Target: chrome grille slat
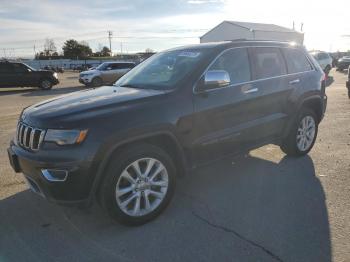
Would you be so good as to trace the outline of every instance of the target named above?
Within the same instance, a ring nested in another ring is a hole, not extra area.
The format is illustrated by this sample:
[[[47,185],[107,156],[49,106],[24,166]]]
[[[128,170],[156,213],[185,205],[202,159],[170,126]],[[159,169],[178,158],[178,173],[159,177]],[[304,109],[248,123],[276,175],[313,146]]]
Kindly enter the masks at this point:
[[[17,125],[17,129],[16,133],[18,145],[19,145],[24,148],[33,151],[38,151],[44,139],[45,134],[45,130],[35,128],[21,122]]]

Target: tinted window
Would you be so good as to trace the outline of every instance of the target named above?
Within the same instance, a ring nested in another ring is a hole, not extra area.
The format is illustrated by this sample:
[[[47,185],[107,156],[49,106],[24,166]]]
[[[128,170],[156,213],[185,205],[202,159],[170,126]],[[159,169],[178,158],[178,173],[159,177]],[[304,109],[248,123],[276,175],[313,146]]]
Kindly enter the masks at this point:
[[[289,73],[295,73],[307,71],[313,70],[307,58],[300,50],[294,49],[283,49],[283,52],[285,56]]]
[[[0,74],[8,73],[12,72],[12,68],[10,64],[8,64],[0,63]]]
[[[256,69],[257,79],[259,79],[278,76],[286,74],[286,69],[284,61],[281,53],[279,49],[277,48],[255,48],[255,58],[254,62],[256,66]]]
[[[228,72],[230,76],[231,84],[243,83],[251,80],[250,66],[249,61],[247,50],[246,48],[238,48],[236,49],[228,50],[219,57],[209,69],[210,70],[224,70]]]
[[[28,72],[28,68],[21,64],[12,64],[14,72],[19,73]]]

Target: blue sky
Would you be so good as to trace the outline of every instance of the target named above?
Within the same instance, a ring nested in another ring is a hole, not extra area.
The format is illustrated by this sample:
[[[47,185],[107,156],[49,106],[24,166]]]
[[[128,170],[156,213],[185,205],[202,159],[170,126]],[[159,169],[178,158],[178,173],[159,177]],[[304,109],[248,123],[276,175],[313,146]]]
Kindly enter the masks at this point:
[[[73,1],[63,0],[0,0],[0,57],[4,55],[4,48],[7,55],[24,56],[33,55],[33,45],[38,50],[42,49],[45,38],[53,38],[59,51],[65,39],[71,38],[88,42],[94,51],[101,45],[108,45],[107,30],[113,31],[112,48],[114,52],[127,52],[142,51],[148,48],[158,51],[176,46],[199,42],[199,37],[207,31],[224,20],[246,21],[278,24],[282,26],[291,27],[294,20],[297,27],[304,22],[305,44],[308,49],[319,49],[328,51],[345,50],[350,49],[350,37],[342,37],[350,34],[350,25],[348,21],[350,6],[350,0],[316,1],[295,0],[291,1],[275,0],[256,1],[212,0],[109,0],[102,1],[92,0],[77,0]]]

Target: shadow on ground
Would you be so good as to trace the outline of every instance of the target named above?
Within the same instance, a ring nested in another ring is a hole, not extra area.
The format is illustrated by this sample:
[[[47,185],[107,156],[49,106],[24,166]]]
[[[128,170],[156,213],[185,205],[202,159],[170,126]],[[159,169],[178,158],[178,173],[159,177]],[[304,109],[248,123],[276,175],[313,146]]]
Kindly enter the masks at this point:
[[[331,261],[331,250],[328,217],[324,192],[319,180],[316,176],[312,159],[307,156],[299,159],[285,157],[277,163],[248,155],[219,161],[206,167],[199,168],[189,176],[179,180],[175,197],[167,210],[155,221],[140,227],[125,227],[108,219],[102,210],[97,207],[85,210],[55,206],[28,191],[22,192],[0,201],[0,261],[162,261]]]

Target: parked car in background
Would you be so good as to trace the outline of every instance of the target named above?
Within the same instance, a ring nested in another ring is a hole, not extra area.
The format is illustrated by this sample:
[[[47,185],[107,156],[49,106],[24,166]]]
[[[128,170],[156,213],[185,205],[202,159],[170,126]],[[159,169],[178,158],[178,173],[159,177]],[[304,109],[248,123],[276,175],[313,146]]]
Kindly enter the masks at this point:
[[[332,68],[333,60],[333,59],[327,52],[317,51],[313,52],[311,52],[311,54],[316,60],[319,64],[322,69],[325,73],[327,76]]]
[[[38,87],[44,90],[49,90],[55,85],[59,83],[58,77],[57,73],[50,70],[38,70],[34,69],[27,65],[23,63],[16,62],[0,61],[0,87]]]
[[[338,71],[342,71],[349,68],[350,64],[350,56],[345,56],[341,58],[338,61],[337,65],[337,69]]]
[[[84,71],[80,73],[79,78],[79,82],[87,86],[91,86],[96,87],[101,86],[105,84],[113,84],[121,77],[129,71],[134,67],[135,67],[135,63],[129,62],[105,62],[100,65],[93,70]]]
[[[315,142],[319,124],[323,118],[327,102],[324,73],[317,63],[303,47],[276,42],[256,41],[237,41],[233,42],[211,43],[181,47],[161,52],[149,58],[118,80],[114,85],[76,92],[28,107],[20,115],[16,134],[8,149],[9,161],[16,172],[22,172],[33,191],[53,202],[64,204],[86,204],[97,200],[114,219],[126,224],[140,225],[156,217],[166,208],[174,193],[177,178],[194,168],[227,155],[246,151],[271,143],[278,145],[287,155],[304,156],[311,150]],[[122,63],[106,63],[99,68],[100,72],[93,72],[98,76],[113,69],[112,65],[128,69],[133,65]]]

